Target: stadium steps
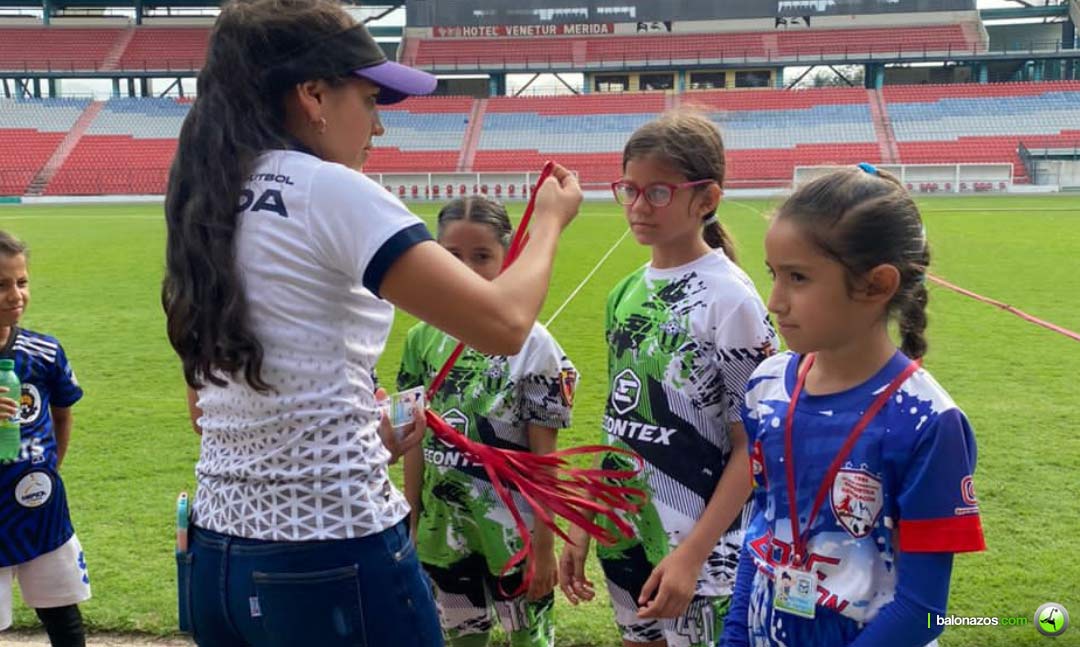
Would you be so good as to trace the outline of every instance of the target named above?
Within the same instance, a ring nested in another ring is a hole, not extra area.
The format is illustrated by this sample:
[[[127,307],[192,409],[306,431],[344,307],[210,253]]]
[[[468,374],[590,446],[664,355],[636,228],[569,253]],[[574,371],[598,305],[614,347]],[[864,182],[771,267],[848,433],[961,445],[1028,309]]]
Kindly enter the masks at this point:
[[[31,181],[26,192],[28,196],[39,196],[43,195],[49,183],[75,149],[79,141],[104,107],[106,102],[102,101],[92,101],[83,112],[42,168]]]
[[[981,22],[965,22],[960,24],[965,41],[970,44],[976,51],[983,52],[988,51],[989,39],[989,35],[985,28]]]
[[[135,36],[135,28],[131,27],[123,31],[112,48],[106,55],[101,66],[103,71],[115,71],[121,59],[129,44]]]
[[[415,64],[419,43],[418,39],[405,36],[403,39],[403,45],[400,51],[399,60],[402,64],[410,66],[415,66]]]
[[[572,43],[572,52],[573,62],[576,67],[582,67],[586,66],[587,56],[587,42],[579,40]]]
[[[884,163],[893,164],[899,162],[899,151],[891,124],[888,117],[886,105],[880,90],[876,89],[868,89],[867,93],[869,98],[868,102],[873,120],[874,129],[881,153],[881,158]]]
[[[779,54],[779,36],[774,33],[764,35],[762,39],[766,53],[769,57],[776,58]]]
[[[462,148],[457,165],[457,171],[462,172],[471,171],[479,143],[488,101],[487,99],[477,99],[473,104],[466,133],[463,142]]]

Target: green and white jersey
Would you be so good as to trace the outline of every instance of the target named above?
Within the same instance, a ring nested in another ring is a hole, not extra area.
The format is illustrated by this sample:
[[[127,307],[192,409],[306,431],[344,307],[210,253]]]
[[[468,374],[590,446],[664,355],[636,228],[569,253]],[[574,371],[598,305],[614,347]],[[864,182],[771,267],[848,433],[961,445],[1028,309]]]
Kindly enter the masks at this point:
[[[649,501],[642,513],[628,517],[638,536],[598,550],[609,580],[626,591],[636,591],[651,568],[687,537],[703,513],[732,454],[729,425],[739,422],[745,387],[752,372],[778,345],[764,306],[749,277],[719,250],[680,267],[658,270],[647,265],[622,280],[608,296],[605,329],[609,346],[609,392],[603,423],[607,444],[631,449],[642,456],[647,466],[634,485],[648,491]],[[696,593],[702,596],[722,596],[731,594],[746,518],[746,510],[727,531],[703,566]],[[605,468],[626,467],[630,462],[624,457],[609,453],[604,459]]]
[[[535,324],[519,355],[490,357],[467,347],[428,406],[470,439],[495,447],[529,451],[528,424],[558,429],[569,427],[577,373],[558,343],[542,325]],[[447,568],[473,554],[483,555],[493,575],[497,574],[522,544],[510,512],[502,503],[481,466],[469,462],[460,452],[429,433],[422,442],[425,465],[417,543],[421,562]],[[430,384],[458,341],[427,324],[418,324],[409,331],[398,377],[398,389]],[[528,504],[515,492],[515,501],[530,527],[533,519]]]

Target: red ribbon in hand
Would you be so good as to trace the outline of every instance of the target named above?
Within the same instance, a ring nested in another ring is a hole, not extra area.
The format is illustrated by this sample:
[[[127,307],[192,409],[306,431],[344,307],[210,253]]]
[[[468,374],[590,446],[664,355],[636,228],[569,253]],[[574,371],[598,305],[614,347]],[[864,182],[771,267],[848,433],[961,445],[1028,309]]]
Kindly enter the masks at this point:
[[[637,513],[646,500],[646,493],[640,489],[618,484],[639,475],[644,466],[642,458],[630,450],[601,445],[590,445],[540,455],[525,451],[495,448],[469,439],[429,408],[425,413],[427,425],[439,439],[453,446],[472,463],[482,466],[500,499],[510,511],[522,540],[522,547],[507,561],[500,574],[500,579],[533,554],[532,534],[513,498],[511,490],[516,490],[532,508],[537,519],[566,541],[572,543],[571,538],[555,523],[555,517],[561,517],[578,526],[602,543],[611,544],[619,538],[616,534],[592,521],[595,515],[605,516],[623,537],[631,538],[635,531],[619,513]],[[536,193],[553,171],[554,163],[549,161],[543,168],[505,258],[503,271],[517,259],[528,240],[527,230],[535,205]],[[635,469],[615,470],[571,467],[567,461],[570,456],[615,453],[626,455],[638,464]],[[459,342],[427,389],[427,402],[431,401],[465,348]],[[528,559],[520,586],[507,595],[514,597],[526,592],[535,574],[533,560]]]

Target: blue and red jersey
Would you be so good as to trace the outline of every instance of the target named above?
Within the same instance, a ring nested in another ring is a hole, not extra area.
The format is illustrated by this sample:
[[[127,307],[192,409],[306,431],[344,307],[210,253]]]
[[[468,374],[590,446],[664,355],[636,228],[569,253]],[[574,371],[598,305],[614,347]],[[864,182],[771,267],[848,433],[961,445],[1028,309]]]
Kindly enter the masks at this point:
[[[857,387],[839,393],[817,396],[802,392],[792,421],[792,460],[785,460],[785,423],[801,357],[787,352],[762,362],[749,381],[743,418],[748,437],[755,485],[755,513],[746,532],[745,552],[754,562],[748,617],[750,645],[835,645],[848,643],[895,596],[898,568],[903,568],[903,553],[952,553],[983,550],[985,546],[972,480],[976,457],[975,437],[965,415],[930,374],[921,368],[906,380],[865,428],[829,485],[822,506],[807,530],[807,518],[830,466],[854,426],[878,395],[911,363],[900,351],[875,375]],[[807,532],[806,562],[816,569],[818,584],[816,618],[810,621],[773,609],[775,567],[791,565],[793,549],[788,470],[793,464],[800,533]]]
[[[7,342],[0,351],[0,358],[14,359],[16,372],[22,384],[20,407],[22,449],[16,461],[0,462],[0,568],[27,562],[62,546],[74,533],[63,484],[57,469],[58,458],[56,437],[50,407],[66,408],[75,404],[83,394],[60,343],[53,337],[13,327]]]

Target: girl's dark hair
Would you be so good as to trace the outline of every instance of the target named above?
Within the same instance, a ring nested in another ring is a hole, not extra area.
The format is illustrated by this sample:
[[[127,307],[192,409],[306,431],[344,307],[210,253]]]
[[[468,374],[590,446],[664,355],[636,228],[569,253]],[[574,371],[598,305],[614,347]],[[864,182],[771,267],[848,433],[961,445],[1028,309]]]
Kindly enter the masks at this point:
[[[928,295],[925,282],[930,261],[930,252],[920,214],[913,200],[896,177],[879,169],[872,173],[856,168],[833,171],[802,186],[780,208],[775,219],[787,219],[799,226],[824,253],[844,265],[849,290],[853,289],[857,279],[876,266],[886,264],[895,266],[900,274],[900,284],[888,307],[888,316],[898,319],[902,352],[912,358],[922,357],[928,349],[924,335],[927,324],[926,310]]]
[[[642,126],[633,133],[624,148],[622,165],[624,172],[630,160],[655,155],[691,181],[713,179],[723,189],[726,165],[724,145],[719,131],[711,120],[696,110],[682,109],[667,112],[657,119]],[[715,218],[703,228],[704,241],[712,248],[720,248],[732,261],[736,260],[734,241],[723,226]],[[714,211],[706,215],[706,219],[715,216]],[[702,189],[707,185],[694,187],[695,191]]]
[[[341,83],[341,71],[349,69],[349,50],[322,46],[313,57],[313,47],[354,24],[350,16],[333,0],[234,0],[224,6],[212,30],[205,63],[197,79],[197,96],[180,131],[177,153],[170,171],[165,206],[167,230],[166,272],[161,291],[169,341],[182,360],[185,379],[192,388],[200,388],[205,380],[218,386],[226,384],[221,374],[232,376],[239,372],[252,388],[265,392],[270,386],[261,378],[263,347],[252,331],[241,278],[236,262],[235,240],[240,220],[238,209],[242,189],[258,155],[266,150],[290,147],[285,126],[285,97],[302,75],[303,80],[324,80],[334,85]],[[302,55],[304,70],[287,69]]]
[[[24,242],[7,232],[0,229],[0,256],[4,256],[8,257],[20,255],[28,256],[28,247]]]
[[[470,196],[455,199],[447,203],[440,211],[437,218],[438,232],[438,237],[441,238],[448,223],[462,220],[486,225],[491,227],[497,239],[505,250],[509,247],[513,230],[510,219],[504,206],[483,196]]]

